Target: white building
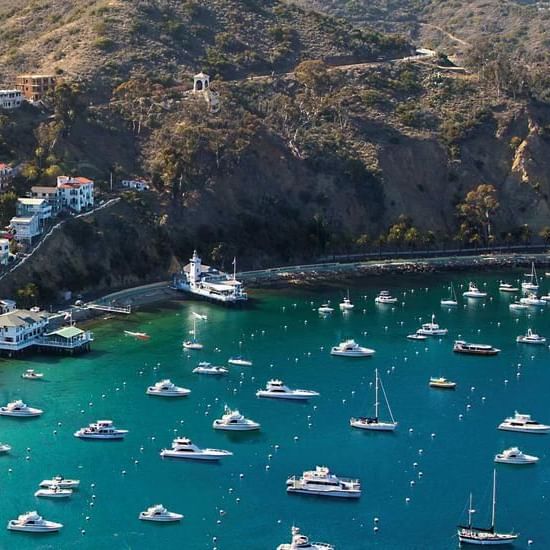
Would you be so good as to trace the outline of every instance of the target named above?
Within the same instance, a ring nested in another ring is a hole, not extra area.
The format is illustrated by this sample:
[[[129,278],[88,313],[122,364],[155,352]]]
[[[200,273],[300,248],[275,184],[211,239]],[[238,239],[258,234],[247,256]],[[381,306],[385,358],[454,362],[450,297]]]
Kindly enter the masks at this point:
[[[14,89],[8,90],[0,90],[0,108],[5,109],[12,109],[19,108],[22,102],[22,95],[21,91]]]
[[[16,302],[12,300],[6,299],[2,299],[4,300],[0,300],[0,314],[8,313],[9,312],[17,310],[16,306]]]
[[[10,226],[15,238],[19,242],[26,242],[31,243],[33,239],[41,233],[39,218],[36,214],[31,216],[23,217],[15,217],[10,220]]]
[[[7,265],[9,258],[10,250],[9,245],[9,241],[8,239],[0,238],[0,265]]]
[[[44,334],[48,323],[48,315],[44,312],[37,312],[26,310],[17,310],[17,309],[0,314],[0,351],[19,351],[27,348],[35,344],[36,339]]]
[[[52,216],[55,216],[61,209],[61,191],[58,187],[44,186],[32,186],[30,195],[33,198],[45,199],[47,203],[51,206],[52,210]]]
[[[60,191],[61,195],[61,206],[77,212],[88,209],[93,207],[94,203],[94,182],[88,178],[80,177],[58,176],[57,181],[57,187]]]
[[[141,180],[122,180],[121,185],[126,188],[134,189],[138,191],[146,191],[150,189],[150,187],[145,181]]]
[[[16,205],[16,213],[18,217],[31,217],[35,215],[38,216],[39,222],[39,226],[42,230],[47,220],[52,218],[52,206],[48,203],[46,199],[32,198],[18,198]]]

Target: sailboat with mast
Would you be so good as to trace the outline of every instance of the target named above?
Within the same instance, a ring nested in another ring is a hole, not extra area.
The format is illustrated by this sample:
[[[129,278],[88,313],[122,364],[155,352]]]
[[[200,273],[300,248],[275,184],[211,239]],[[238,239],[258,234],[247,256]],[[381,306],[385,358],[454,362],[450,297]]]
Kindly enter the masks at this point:
[[[507,545],[511,544],[517,539],[519,535],[514,533],[503,533],[496,531],[495,526],[496,498],[496,469],[493,473],[492,512],[491,526],[487,528],[476,527],[472,525],[472,517],[475,512],[473,506],[472,493],[470,493],[468,515],[468,526],[458,526],[458,534],[459,542],[474,545]]]
[[[376,431],[394,431],[397,427],[398,423],[394,419],[384,387],[378,373],[378,368],[375,371],[375,413],[374,417],[362,417],[356,418],[352,417],[350,420],[350,426],[361,429]],[[379,415],[379,390],[381,390],[391,420],[380,420]]]
[[[193,317],[193,329],[192,334],[193,338],[191,340],[187,340],[183,342],[183,348],[189,350],[201,350],[203,349],[203,345],[197,341],[197,338],[196,317]]]
[[[442,299],[439,303],[443,306],[457,306],[458,304],[456,292],[454,288],[454,285],[451,281],[451,293],[449,298],[447,299]]]
[[[522,290],[527,291],[533,291],[535,292],[539,290],[539,284],[537,275],[534,262],[532,262],[531,267],[531,273],[525,274],[526,281],[525,279],[521,284]]]

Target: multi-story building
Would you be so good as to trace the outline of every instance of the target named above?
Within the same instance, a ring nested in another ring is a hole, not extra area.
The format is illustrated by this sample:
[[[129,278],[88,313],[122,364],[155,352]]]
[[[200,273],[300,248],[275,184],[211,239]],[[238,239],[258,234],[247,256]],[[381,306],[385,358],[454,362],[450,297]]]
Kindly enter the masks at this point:
[[[18,309],[0,314],[0,351],[16,352],[27,348],[35,344],[37,339],[45,333],[48,322],[48,315],[44,312],[39,311],[17,310]]]
[[[8,90],[0,90],[0,108],[9,110],[19,108],[22,102],[22,94],[20,90],[14,89],[10,89]]]
[[[52,210],[52,216],[55,216],[61,209],[61,191],[58,187],[44,186],[32,186],[30,196],[37,199],[43,199],[51,206]]]
[[[42,100],[46,93],[47,93],[55,88],[56,78],[54,75],[44,74],[24,74],[16,77],[16,88],[21,91],[23,95],[27,100],[32,102]]]
[[[39,218],[37,214],[25,217],[13,217],[10,221],[11,230],[15,239],[20,242],[32,243],[33,239],[41,233]]]
[[[6,265],[8,264],[9,256],[10,253],[9,240],[4,238],[0,238],[0,265]]]
[[[12,167],[4,163],[0,163],[0,191],[3,191],[11,182],[13,178],[13,171]]]
[[[7,299],[3,299],[1,300],[0,301],[0,314],[8,313],[17,309],[16,306],[16,302],[12,300]]]
[[[38,216],[39,224],[41,230],[47,222],[52,216],[52,207],[45,199],[39,198],[18,198],[16,205],[16,213],[18,217],[30,217],[34,215]]]
[[[93,207],[94,203],[94,182],[88,178],[80,177],[58,176],[57,181],[57,187],[60,191],[61,197],[61,206],[68,208],[76,212],[80,212]]]

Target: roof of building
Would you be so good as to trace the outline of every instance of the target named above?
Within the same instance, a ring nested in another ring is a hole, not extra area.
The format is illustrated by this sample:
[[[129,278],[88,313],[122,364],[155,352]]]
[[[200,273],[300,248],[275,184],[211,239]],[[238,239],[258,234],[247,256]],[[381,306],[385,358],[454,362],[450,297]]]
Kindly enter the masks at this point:
[[[46,203],[45,199],[39,198],[18,198],[18,203],[31,206],[39,206]]]
[[[208,75],[201,71],[201,72],[195,75],[194,74],[194,78],[209,78],[209,75]]]
[[[15,217],[11,218],[10,223],[10,224],[15,223],[24,224],[28,224],[32,223],[33,219],[37,217],[36,213],[35,215],[28,217]]]
[[[21,74],[16,76],[19,78],[54,78],[55,80],[55,75],[51,74],[33,74],[29,73],[27,74]]]
[[[3,163],[0,163],[0,170],[7,169],[12,169],[12,167],[7,164]]]
[[[20,90],[16,89],[0,89],[0,94],[7,93],[14,94],[12,93],[21,94]]]
[[[68,327],[63,327],[47,334],[46,336],[59,336],[63,338],[70,339],[80,335],[84,333],[84,331],[76,327],[72,326],[66,326]]]
[[[58,176],[57,183],[58,187],[61,187],[63,185],[68,185],[70,186],[87,184],[94,183],[93,180],[83,177],[79,176],[75,177],[67,176]]]
[[[31,188],[31,192],[49,193],[53,194],[57,194],[58,190],[58,188],[57,187],[47,186],[32,186]]]
[[[47,312],[36,312],[20,309],[22,310],[16,310],[2,314],[0,314],[0,327],[11,327],[24,326],[41,321],[48,318]]]

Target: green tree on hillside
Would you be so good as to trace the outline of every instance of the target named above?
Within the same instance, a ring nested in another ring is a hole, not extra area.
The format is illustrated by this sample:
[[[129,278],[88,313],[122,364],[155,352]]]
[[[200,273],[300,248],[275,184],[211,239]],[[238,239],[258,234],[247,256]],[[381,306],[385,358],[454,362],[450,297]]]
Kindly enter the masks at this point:
[[[500,205],[497,199],[495,186],[488,184],[480,184],[477,188],[469,192],[466,196],[463,202],[457,205],[457,213],[462,222],[460,227],[459,234],[460,240],[474,244],[481,242],[488,244],[491,240],[491,219],[498,209]]]

